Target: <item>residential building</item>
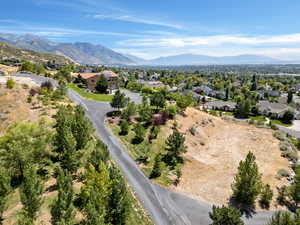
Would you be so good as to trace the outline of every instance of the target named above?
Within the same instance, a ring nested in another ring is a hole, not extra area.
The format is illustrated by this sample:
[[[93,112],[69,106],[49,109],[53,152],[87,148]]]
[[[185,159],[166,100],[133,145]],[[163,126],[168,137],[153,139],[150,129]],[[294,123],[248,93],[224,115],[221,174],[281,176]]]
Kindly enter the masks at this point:
[[[286,104],[269,102],[270,101],[259,101],[257,104],[258,109],[260,113],[261,114],[265,116],[276,118],[282,118],[284,114],[286,111],[290,111],[295,112],[295,110],[291,107]]]
[[[97,84],[97,82],[101,76],[104,76],[105,78],[108,82],[108,88],[109,93],[111,93],[115,90],[118,89],[118,75],[112,71],[107,70],[99,73],[80,73],[78,76],[79,79],[83,80],[86,84],[89,90],[94,91]]]
[[[208,102],[204,104],[204,109],[213,110],[217,110],[233,112],[235,110],[236,104],[235,102],[223,101],[210,101],[212,102]]]

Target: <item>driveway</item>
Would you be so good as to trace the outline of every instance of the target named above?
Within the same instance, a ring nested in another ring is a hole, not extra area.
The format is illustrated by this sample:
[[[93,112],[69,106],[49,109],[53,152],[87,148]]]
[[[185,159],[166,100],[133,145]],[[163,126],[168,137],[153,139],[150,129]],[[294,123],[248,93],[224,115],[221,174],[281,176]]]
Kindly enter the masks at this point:
[[[123,90],[119,90],[123,93],[128,97],[132,100],[130,101],[132,101],[137,104],[141,104],[142,102],[143,97],[140,94],[132,92],[128,90],[124,89],[121,89]]]
[[[211,209],[211,205],[171,191],[158,185],[154,184],[147,178],[129,155],[125,148],[105,125],[104,120],[107,113],[113,110],[110,105],[106,103],[88,100],[81,98],[78,94],[71,90],[68,90],[69,97],[76,103],[81,105],[85,108],[87,116],[92,122],[100,139],[107,145],[112,158],[118,165],[133,188],[139,199],[151,217],[154,223],[158,225],[206,225],[210,224],[209,213]],[[247,219],[248,218],[243,217],[246,225],[264,225],[269,219],[273,212],[260,212]],[[39,77],[42,82],[49,78]],[[36,76],[29,76],[34,80]],[[199,188],[201,188],[201,184],[199,184]]]

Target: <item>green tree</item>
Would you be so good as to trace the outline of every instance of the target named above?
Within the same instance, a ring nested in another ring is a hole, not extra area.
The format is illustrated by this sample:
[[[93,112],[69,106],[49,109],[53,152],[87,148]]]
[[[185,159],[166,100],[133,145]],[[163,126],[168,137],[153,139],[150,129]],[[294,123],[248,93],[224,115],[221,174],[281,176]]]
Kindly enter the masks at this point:
[[[251,105],[249,101],[250,100],[241,100],[237,102],[234,114],[237,118],[248,118],[251,110]]]
[[[10,177],[8,173],[4,168],[0,168],[0,225],[2,225],[3,217],[3,213],[6,209],[7,208],[7,204],[8,196],[11,190],[10,181],[11,181]]]
[[[188,95],[179,95],[176,99],[176,104],[178,108],[179,108],[181,112],[185,111],[186,108],[192,104],[193,100],[193,99],[191,94],[186,94]]]
[[[246,157],[245,161],[241,161],[239,164],[238,171],[236,175],[235,174],[234,182],[232,185],[233,194],[233,198],[239,203],[251,208],[254,207],[255,200],[256,200],[261,190],[261,175],[259,172],[258,167],[255,161],[255,155],[251,152],[249,152]]]
[[[126,120],[130,120],[130,118],[136,114],[137,108],[134,102],[130,102],[126,105],[128,106],[124,109],[123,110],[121,116],[122,118]]]
[[[283,123],[287,124],[291,124],[294,119],[294,114],[293,112],[288,110],[288,111],[285,112],[281,120],[282,120]]]
[[[294,203],[296,209],[299,205],[300,201],[300,168],[297,168],[295,172],[296,174],[293,181],[291,185],[288,189],[288,194],[291,199]]]
[[[59,169],[58,174],[57,181],[58,195],[57,197],[51,205],[51,223],[54,225],[70,225],[74,223],[75,211],[73,204],[74,193],[72,185],[72,178],[70,174],[66,171]]]
[[[120,135],[127,135],[129,130],[129,122],[128,124],[127,120],[122,120],[120,124],[121,132],[120,130]]]
[[[256,91],[257,89],[257,82],[256,77],[254,74],[252,78],[252,83],[250,91],[251,90],[252,91]]]
[[[33,222],[37,217],[37,214],[43,202],[43,198],[42,196],[44,189],[44,187],[42,183],[40,178],[38,177],[36,169],[33,167],[29,167],[25,169],[25,174],[23,182],[20,188],[20,196],[21,202],[23,205],[23,211],[26,216],[32,219]]]
[[[0,137],[0,158],[3,163],[4,167],[9,169],[10,172],[13,176],[19,178],[21,182],[24,177],[24,171],[28,165],[36,165],[42,168],[44,164],[48,162],[50,152],[50,148],[49,143],[51,143],[52,138],[52,134],[49,130],[47,124],[41,121],[38,123],[20,122],[16,123],[9,127],[7,131],[4,136]]]
[[[108,86],[108,82],[106,78],[102,75],[101,75],[98,80],[96,84],[96,85],[95,89],[100,93],[107,93]]]
[[[163,165],[162,158],[161,154],[157,154],[154,160],[154,163],[153,168],[149,177],[150,177],[150,179],[156,178],[161,176]]]
[[[92,138],[92,135],[94,131],[93,127],[89,119],[85,116],[85,112],[83,108],[79,105],[78,104],[75,108],[74,118],[73,122],[74,121],[72,128],[72,132],[74,137],[76,141],[76,149],[78,150],[83,149]]]
[[[127,217],[129,213],[130,209],[129,194],[126,183],[119,169],[118,170],[115,166],[111,166],[109,170],[110,174],[110,178],[112,182],[112,191],[109,200],[106,221],[114,225],[125,225],[127,220]]]
[[[166,143],[166,150],[167,152],[165,158],[165,162],[169,165],[173,167],[174,167],[179,163],[183,163],[183,159],[182,154],[186,152],[186,148],[184,144],[185,143],[185,139],[184,135],[180,133],[177,129],[174,129],[172,134],[167,138]]]
[[[293,101],[293,92],[289,91],[288,93],[287,100],[287,104],[294,102]]]
[[[156,109],[163,108],[164,108],[166,103],[166,100],[164,94],[160,92],[157,92],[155,93],[151,96],[150,101],[151,105],[155,106],[158,108]]]
[[[128,102],[128,98],[126,98],[125,94],[120,92],[119,90],[118,90],[113,97],[113,98],[110,104],[113,108],[118,108],[116,109],[120,110],[120,108],[126,107],[125,106]]]
[[[133,140],[134,143],[141,143],[144,139],[146,131],[144,127],[139,123],[136,123],[134,126],[133,131],[135,132],[135,136]]]
[[[6,82],[6,87],[10,89],[14,88],[16,84],[16,83],[12,78],[8,78]]]
[[[260,200],[260,204],[262,208],[264,208],[268,209],[270,205],[270,201],[272,200],[273,196],[273,191],[271,189],[269,184],[265,184],[267,185],[263,185],[261,192]]]
[[[268,225],[298,225],[299,223],[299,221],[296,223],[295,219],[290,212],[286,211],[287,212],[279,211],[274,214],[271,219],[267,224]]]
[[[23,71],[34,72],[34,65],[31,63],[27,61],[26,61],[24,62],[23,62],[21,66],[20,71]]]
[[[106,163],[109,159],[109,152],[106,145],[101,141],[97,139],[96,147],[95,148],[92,152],[88,160],[88,164],[89,162],[97,170],[99,167],[101,162]]]
[[[211,225],[244,225],[244,223],[241,218],[242,215],[241,214],[239,210],[231,206],[226,207],[226,206],[219,207],[213,206],[212,210],[213,211],[209,213],[209,216],[213,222],[212,221]]]
[[[150,106],[148,102],[148,99],[145,97],[143,97],[143,101],[141,105],[140,105],[138,110],[139,114],[139,117],[141,121],[148,122],[151,120],[152,116],[152,111]]]

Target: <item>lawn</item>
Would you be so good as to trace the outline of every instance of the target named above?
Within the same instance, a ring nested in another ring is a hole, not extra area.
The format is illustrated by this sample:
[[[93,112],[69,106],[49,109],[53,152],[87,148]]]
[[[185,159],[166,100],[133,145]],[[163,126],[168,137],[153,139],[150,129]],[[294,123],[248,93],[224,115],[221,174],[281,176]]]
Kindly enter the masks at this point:
[[[293,124],[286,124],[282,122],[279,120],[271,120],[272,123],[276,125],[287,127],[291,127]]]
[[[78,87],[77,84],[76,84],[70,83],[72,84],[68,84],[67,87],[75,91],[80,95],[85,98],[89,100],[101,101],[106,102],[110,102],[112,100],[113,96],[113,95],[102,94],[98,94],[87,92],[81,88]]]
[[[265,117],[263,116],[254,116],[256,117],[252,116],[248,118],[251,120],[257,121],[262,122],[263,122],[263,123],[267,121]]]
[[[141,168],[145,174],[148,178],[151,173],[154,163],[155,156],[163,151],[164,151],[166,137],[164,133],[160,131],[157,138],[150,143],[147,138],[149,133],[150,127],[148,129],[145,140],[139,144],[132,144],[131,142],[135,135],[131,128],[128,135],[123,136],[119,135],[120,129],[119,125],[113,124],[109,124],[110,127],[115,135],[118,136],[126,148],[129,152],[132,158],[140,164]],[[173,182],[169,177],[169,171],[168,167],[164,166],[163,169],[162,174],[160,177],[153,179],[158,183],[164,186],[168,186]],[[140,158],[145,156],[149,157],[148,163],[144,164],[140,163]]]

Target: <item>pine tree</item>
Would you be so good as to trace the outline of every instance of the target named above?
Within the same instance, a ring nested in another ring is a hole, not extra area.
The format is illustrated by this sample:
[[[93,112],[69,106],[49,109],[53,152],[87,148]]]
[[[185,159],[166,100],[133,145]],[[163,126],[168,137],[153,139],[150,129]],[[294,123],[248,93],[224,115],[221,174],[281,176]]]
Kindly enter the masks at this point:
[[[104,95],[107,91],[108,87],[108,82],[106,78],[102,75],[101,75],[98,80],[96,84],[96,85],[95,89],[100,93],[104,93]]]
[[[133,131],[135,132],[135,136],[133,140],[133,143],[137,144],[141,143],[144,139],[145,134],[146,130],[145,129],[140,123],[136,123],[134,126]]]
[[[43,183],[42,185],[41,181],[36,172],[36,169],[32,167],[28,167],[25,172],[25,176],[22,184],[20,188],[20,198],[22,203],[24,207],[23,210],[25,215],[33,221],[37,218],[37,214],[43,202],[43,198],[42,196],[44,188]]]
[[[267,225],[297,225],[300,223],[296,223],[295,219],[290,212],[286,211],[287,212],[279,211],[274,214],[271,219],[268,223]]]
[[[162,168],[162,158],[160,154],[156,155],[154,162],[153,168],[149,177],[150,177],[150,179],[156,178],[161,176]]]
[[[97,171],[99,167],[101,162],[106,163],[109,159],[109,152],[106,145],[101,141],[99,140],[97,140],[97,143],[95,148],[92,152],[88,160],[88,163],[92,165]]]
[[[151,105],[155,106],[158,108],[156,109],[163,108],[164,108],[166,103],[165,97],[163,93],[159,92],[157,92],[153,94],[150,99]]]
[[[117,108],[119,110],[121,108],[125,107],[126,103],[127,105],[128,99],[129,98],[126,98],[125,94],[120,92],[119,90],[118,90],[113,97],[113,98],[110,104],[113,108]]]
[[[231,206],[227,207],[225,206],[219,207],[213,206],[212,210],[213,211],[209,213],[209,217],[211,218],[213,222],[212,221],[211,225],[244,225],[244,223],[241,219],[241,214],[239,210]]]
[[[145,122],[149,122],[151,120],[152,116],[152,111],[147,98],[143,98],[142,106],[141,104],[138,111],[139,113],[139,117],[141,121]]]
[[[288,194],[294,203],[295,204],[295,208],[297,208],[299,206],[300,200],[300,168],[296,169],[296,174],[294,178],[294,180],[289,188]]]
[[[129,130],[129,122],[128,124],[127,120],[122,120],[120,124],[121,132],[120,130],[120,135],[127,135]]]
[[[254,205],[255,201],[259,194],[261,190],[261,175],[259,172],[258,167],[255,161],[255,155],[251,152],[249,152],[246,157],[245,161],[241,161],[239,164],[238,171],[234,179],[234,183],[232,185],[233,194],[233,198],[239,203],[243,204],[248,207],[252,208]]]
[[[10,181],[11,180],[9,175],[7,171],[5,169],[1,168],[0,169],[0,225],[2,225],[3,217],[3,213],[5,210],[7,206],[7,199],[9,194],[11,190]]]
[[[109,171],[110,173],[110,178],[112,182],[112,190],[109,201],[108,207],[106,221],[113,225],[125,225],[130,208],[129,199],[129,194],[127,188],[126,183],[120,171],[115,166],[111,166]]]
[[[75,106],[74,121],[72,128],[73,135],[76,140],[76,149],[79,150],[84,148],[88,142],[89,141],[92,139],[92,134],[94,130],[90,121],[85,115],[84,109],[79,105]]]
[[[260,204],[262,208],[264,208],[268,209],[270,205],[270,201],[272,200],[273,195],[273,191],[271,189],[269,184],[262,186],[260,201]]]
[[[185,137],[176,129],[174,129],[172,134],[167,138],[166,143],[166,148],[167,152],[166,159],[165,158],[166,163],[174,167],[179,163],[183,163],[183,159],[182,154],[186,152],[186,148],[184,144],[185,140]]]
[[[287,104],[291,103],[292,101],[293,103],[293,92],[289,91],[288,93],[287,100]]]
[[[122,112],[121,117],[126,120],[130,120],[130,118],[136,114],[136,106],[134,102],[129,102],[127,106]]]
[[[74,219],[75,213],[73,204],[74,192],[72,186],[72,178],[70,174],[66,171],[59,169],[58,174],[57,181],[58,195],[56,200],[52,203],[51,208],[51,223],[54,225],[70,225],[74,223]]]

